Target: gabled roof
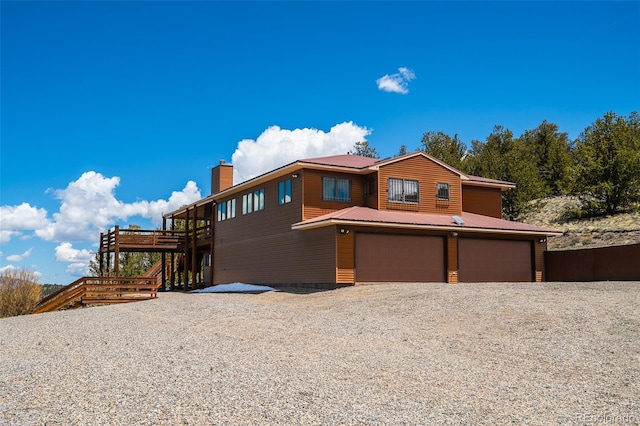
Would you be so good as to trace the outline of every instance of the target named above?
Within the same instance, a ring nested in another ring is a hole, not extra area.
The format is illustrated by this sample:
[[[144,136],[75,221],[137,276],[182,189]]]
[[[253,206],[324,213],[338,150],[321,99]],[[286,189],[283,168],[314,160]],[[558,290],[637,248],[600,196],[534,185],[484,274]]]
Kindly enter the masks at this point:
[[[401,156],[379,160],[371,158],[348,154],[304,159],[296,163],[302,163],[320,165],[332,167],[343,167],[361,170],[367,168],[377,170],[381,167],[418,156],[424,157],[461,177],[463,183],[476,184],[488,186],[498,186],[506,189],[515,187],[515,183],[492,179],[466,174],[428,154],[419,150],[415,152],[406,154]]]
[[[184,214],[187,209],[196,208],[244,190],[250,186],[259,185],[267,181],[292,173],[301,168],[306,168],[362,174],[372,173],[386,165],[417,156],[421,156],[434,162],[460,176],[462,183],[466,184],[495,187],[506,189],[516,187],[513,183],[467,175],[439,160],[421,151],[418,151],[400,156],[381,160],[372,158],[349,154],[310,158],[295,161],[233,186],[220,192],[206,197],[189,205],[184,206],[172,212],[164,214],[164,218]]]
[[[353,225],[392,228],[415,229],[450,231],[468,231],[488,233],[522,234],[533,235],[561,235],[562,231],[532,225],[465,212],[460,216],[465,223],[458,225],[452,216],[388,210],[378,210],[366,207],[353,206],[304,221],[293,224],[291,229],[298,230],[303,230],[335,225]]]

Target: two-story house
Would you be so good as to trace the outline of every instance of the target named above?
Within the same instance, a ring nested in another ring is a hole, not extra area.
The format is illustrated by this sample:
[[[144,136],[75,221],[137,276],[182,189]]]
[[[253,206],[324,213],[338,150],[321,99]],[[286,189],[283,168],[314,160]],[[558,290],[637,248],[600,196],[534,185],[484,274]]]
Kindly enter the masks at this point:
[[[437,282],[540,281],[544,279],[544,255],[547,236],[559,234],[554,230],[501,219],[501,192],[514,187],[511,183],[467,175],[422,152],[417,152],[394,158],[381,160],[351,155],[342,155],[299,160],[237,185],[233,185],[233,166],[223,163],[212,170],[212,192],[210,196],[165,215],[165,220],[181,219],[190,224],[184,254],[191,271],[204,271],[192,286],[239,282],[274,285],[307,285],[334,286],[368,282]]]

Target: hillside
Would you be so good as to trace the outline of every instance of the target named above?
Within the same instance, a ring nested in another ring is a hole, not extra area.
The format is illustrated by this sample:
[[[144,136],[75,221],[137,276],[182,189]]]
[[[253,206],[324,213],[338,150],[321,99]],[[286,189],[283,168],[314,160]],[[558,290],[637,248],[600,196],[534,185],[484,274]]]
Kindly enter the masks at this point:
[[[531,212],[522,216],[520,221],[536,225],[550,227],[564,232],[563,236],[548,238],[548,250],[560,250],[593,247],[599,247],[640,243],[640,213],[623,213],[610,216],[567,221],[562,218],[564,212],[569,208],[578,206],[578,201],[576,197],[562,196],[546,198],[533,202],[537,207]]]

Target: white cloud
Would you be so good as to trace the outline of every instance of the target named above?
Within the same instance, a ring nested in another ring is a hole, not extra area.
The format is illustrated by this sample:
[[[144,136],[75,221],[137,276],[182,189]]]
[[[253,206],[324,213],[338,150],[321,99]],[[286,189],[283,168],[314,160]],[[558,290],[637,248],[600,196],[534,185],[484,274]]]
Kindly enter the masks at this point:
[[[88,266],[90,261],[94,256],[94,252],[84,249],[79,250],[74,248],[70,242],[64,242],[55,248],[55,256],[57,261],[70,263],[66,270],[66,272],[73,276],[85,276],[89,275],[89,270]]]
[[[20,236],[21,234],[20,232],[9,230],[0,229],[0,243],[7,243],[14,237]]]
[[[202,198],[199,190],[195,182],[189,181],[182,190],[172,192],[168,200],[140,201],[126,203],[117,199],[115,195],[115,189],[120,183],[120,177],[107,178],[93,170],[82,174],[77,180],[72,182],[64,189],[54,191],[55,197],[61,200],[59,211],[53,214],[51,218],[47,217],[47,211],[23,203],[18,206],[0,206],[0,242],[6,243],[15,237],[23,237],[24,231],[31,231],[38,237],[46,241],[94,241],[99,233],[106,230],[118,221],[125,221],[132,217],[137,216],[149,219],[155,224],[162,224],[162,214],[176,209],[185,204],[189,204]]]
[[[5,265],[7,266],[0,267],[0,273],[18,272],[18,271],[22,270],[26,269],[25,268],[14,266],[16,265]],[[33,274],[35,278],[40,279],[42,275],[42,273],[38,271],[33,271],[29,269],[30,273],[32,273]]]
[[[95,254],[89,250],[84,249],[80,250],[73,248],[72,244],[68,242],[64,242],[59,245],[55,248],[55,254],[56,260],[64,262],[75,262],[79,261],[84,262],[88,262]]]
[[[10,272],[11,271],[15,271],[21,268],[19,268],[13,265],[7,265],[3,267],[0,267],[0,273]]]
[[[30,257],[32,253],[32,249],[29,249],[22,254],[20,254],[10,255],[6,257],[7,260],[11,262],[20,262]]]
[[[415,73],[411,69],[404,67],[400,67],[397,74],[386,75],[376,80],[379,90],[396,93],[406,94],[409,92],[408,87],[408,83],[412,80],[416,78]]]
[[[92,256],[90,251],[73,249],[69,241],[85,241],[96,242],[100,232],[104,232],[119,221],[125,221],[134,216],[146,218],[158,225],[162,223],[162,214],[173,210],[201,199],[200,191],[195,182],[189,181],[181,191],[173,191],[168,200],[160,199],[153,201],[138,201],[131,203],[126,203],[116,198],[115,191],[120,182],[120,177],[108,178],[92,170],[84,173],[76,180],[68,184],[67,188],[54,191],[55,197],[60,200],[60,209],[50,217],[45,209],[32,206],[25,202],[16,206],[0,206],[0,243],[7,244],[14,238],[28,239],[34,235],[45,241],[63,242],[56,249],[56,260],[70,263],[67,270],[70,274],[82,276],[88,274],[88,263]],[[21,255],[8,256],[7,260],[18,263],[31,255],[31,249]]]
[[[372,132],[368,129],[357,125],[352,122],[343,122],[332,127],[328,133],[317,129],[308,128],[289,130],[274,126],[267,128],[256,140],[246,139],[239,142],[237,148],[231,157],[234,168],[234,183],[237,184],[292,162],[300,159],[341,154],[345,154],[351,150],[356,142],[365,140],[366,136]]]
[[[44,209],[38,209],[25,202],[17,206],[0,206],[0,243],[8,243],[14,237],[23,237],[22,231],[41,231],[52,225],[47,217],[47,211]]]

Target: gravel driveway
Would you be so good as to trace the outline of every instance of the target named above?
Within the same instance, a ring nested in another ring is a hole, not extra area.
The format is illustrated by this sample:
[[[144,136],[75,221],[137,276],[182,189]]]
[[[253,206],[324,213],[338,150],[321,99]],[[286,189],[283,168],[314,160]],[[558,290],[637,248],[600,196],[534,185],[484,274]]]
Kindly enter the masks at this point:
[[[0,425],[111,424],[169,425],[354,424],[370,425],[465,424],[640,424],[640,282],[611,283],[479,284],[383,284],[304,294],[278,291],[259,294],[160,294],[158,300],[0,319]]]

